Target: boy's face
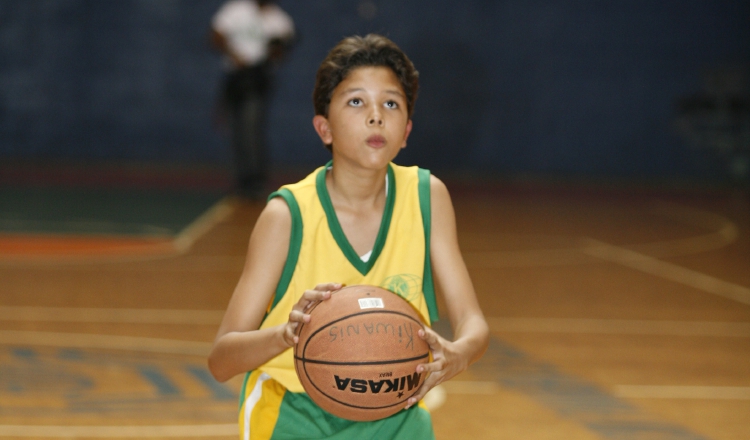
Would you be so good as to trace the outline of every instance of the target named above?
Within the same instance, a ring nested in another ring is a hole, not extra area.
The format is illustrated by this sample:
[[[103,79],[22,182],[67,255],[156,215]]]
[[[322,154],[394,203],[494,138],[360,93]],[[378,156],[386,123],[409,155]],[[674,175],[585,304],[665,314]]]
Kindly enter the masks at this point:
[[[361,67],[351,71],[345,79],[334,89],[329,107],[328,118],[320,115],[315,116],[313,123],[322,141],[333,146],[334,159],[338,158],[355,161],[366,168],[375,169],[385,167],[405,145],[413,124],[408,116],[407,101],[401,85],[393,71],[386,67]]]

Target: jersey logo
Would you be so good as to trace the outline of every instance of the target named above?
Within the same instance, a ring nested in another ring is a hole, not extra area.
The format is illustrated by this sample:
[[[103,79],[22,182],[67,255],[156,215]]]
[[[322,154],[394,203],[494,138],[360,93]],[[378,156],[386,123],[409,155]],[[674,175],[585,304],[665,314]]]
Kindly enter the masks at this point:
[[[389,277],[383,280],[380,286],[400,296],[409,302],[417,299],[422,290],[422,278],[416,275],[410,274],[397,274]]]

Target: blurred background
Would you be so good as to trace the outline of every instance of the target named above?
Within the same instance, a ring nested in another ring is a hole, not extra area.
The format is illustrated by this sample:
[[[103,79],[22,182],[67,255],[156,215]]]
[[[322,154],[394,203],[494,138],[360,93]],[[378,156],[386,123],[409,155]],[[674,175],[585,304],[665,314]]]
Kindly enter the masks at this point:
[[[748,64],[750,60],[750,4],[737,0],[644,1],[614,2],[578,1],[320,0],[300,2],[279,0],[278,4],[295,19],[299,42],[278,70],[269,123],[270,160],[275,168],[318,165],[329,157],[311,128],[311,95],[316,68],[329,49],[344,36],[376,32],[389,36],[411,56],[421,74],[421,91],[414,118],[416,130],[399,161],[441,171],[468,171],[500,176],[721,180],[748,179]],[[222,3],[218,0],[1,0],[0,5],[0,157],[1,161],[116,162],[225,166],[232,160],[216,109],[221,73],[220,55],[207,43],[211,17]]]

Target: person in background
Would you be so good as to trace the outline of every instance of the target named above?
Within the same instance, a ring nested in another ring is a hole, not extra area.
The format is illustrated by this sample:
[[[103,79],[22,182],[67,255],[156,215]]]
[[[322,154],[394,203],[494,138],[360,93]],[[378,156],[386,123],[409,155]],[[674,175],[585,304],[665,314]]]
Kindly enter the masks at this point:
[[[229,0],[222,5],[213,17],[211,23],[211,42],[224,56],[225,75],[222,94],[222,103],[229,125],[235,170],[236,188],[240,195],[252,198],[265,197],[267,173],[267,156],[265,135],[268,100],[272,84],[273,69],[290,49],[295,37],[294,23],[290,16],[271,0]]]

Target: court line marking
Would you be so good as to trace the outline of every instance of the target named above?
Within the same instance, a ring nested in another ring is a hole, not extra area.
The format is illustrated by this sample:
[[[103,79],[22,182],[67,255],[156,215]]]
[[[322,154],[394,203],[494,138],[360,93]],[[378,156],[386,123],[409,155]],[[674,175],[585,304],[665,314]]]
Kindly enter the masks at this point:
[[[486,353],[481,360],[472,366],[473,374],[486,380],[495,380],[505,391],[522,394],[533,399],[537,403],[554,412],[561,418],[585,427],[602,438],[613,439],[646,439],[705,440],[706,438],[677,423],[664,420],[656,414],[652,414],[626,400],[614,396],[611,391],[588,379],[560,371],[556,365],[535,359],[529,354],[493,336]]]
[[[204,325],[217,325],[221,322],[224,312],[220,310],[140,309],[108,308],[41,307],[18,306],[0,306],[0,321],[17,321],[70,322],[123,323],[142,323]]]
[[[181,231],[173,241],[175,249],[181,254],[187,252],[193,245],[197,241],[217,224],[223,221],[231,215],[234,211],[234,204],[228,197],[224,197],[197,218]]]
[[[629,248],[661,258],[697,254],[722,248],[736,241],[739,236],[739,230],[734,222],[716,213],[695,209],[677,204],[665,202],[656,202],[650,212],[674,219],[682,223],[710,230],[711,232],[691,237],[643,243],[629,244]],[[590,239],[585,237],[568,237],[573,242],[570,246],[557,248],[509,251],[467,251],[463,253],[467,266],[471,268],[518,267],[551,266],[584,264],[592,262],[591,256],[581,252],[591,245]],[[561,237],[548,237],[560,241]]]
[[[0,344],[11,345],[35,345],[74,348],[87,348],[108,349],[183,355],[204,357],[208,355],[212,346],[211,342],[203,342],[156,338],[94,334],[26,331],[0,330]]]
[[[493,332],[566,333],[658,335],[691,336],[741,337],[750,338],[750,323],[744,322],[649,320],[551,318],[502,317],[485,317]],[[88,308],[12,306],[0,306],[0,321],[39,322],[133,323],[138,324],[219,325],[225,311],[218,310]]]
[[[579,252],[577,247],[570,248],[525,250],[511,251],[463,251],[462,254],[468,268],[471,269],[488,269],[502,267],[533,267],[554,266],[583,264],[592,261]]]
[[[217,224],[229,217],[235,210],[235,203],[233,198],[224,196],[184,228],[171,240],[163,244],[155,244],[153,249],[160,252],[155,254],[127,255],[80,255],[58,256],[6,256],[0,255],[0,266],[60,266],[64,267],[69,266],[96,264],[106,264],[148,261],[169,259],[187,253],[197,241]]]
[[[545,318],[497,317],[487,316],[486,320],[493,332],[499,332],[627,334],[644,335],[705,336],[750,338],[750,322],[692,321],[605,319]],[[80,322],[103,323],[203,325],[218,325],[224,315],[224,310],[137,309],[10,306],[0,306],[0,321],[41,322]]]
[[[661,258],[697,254],[722,248],[736,241],[740,234],[738,228],[731,220],[712,212],[694,209],[673,203],[660,202],[651,210],[657,213],[683,223],[713,231],[707,234],[658,242],[637,244],[628,247],[638,252],[644,253]]]
[[[9,345],[35,345],[61,347],[108,349],[184,355],[206,357],[210,350],[212,343],[143,337],[118,336],[94,334],[18,331],[0,330],[0,344]],[[25,425],[0,425],[0,437],[13,437],[68,438],[73,437],[90,438],[94,437],[102,438],[176,437],[180,438],[205,436],[203,437],[236,436],[238,427],[236,423],[231,424],[195,425],[146,425],[124,426],[55,426]]]
[[[0,344],[17,345],[37,345],[63,347],[93,348],[138,351],[206,356],[212,344],[200,342],[153,338],[70,333],[13,331],[0,330]],[[187,437],[236,435],[238,425],[234,424],[200,425],[107,426],[50,426],[28,425],[0,425],[0,436],[61,438],[59,437],[84,437],[124,438],[133,437]],[[499,390],[499,386],[496,382],[480,381],[448,381],[432,389],[425,397],[425,403],[432,411],[442,406],[447,398],[446,394],[493,394]],[[95,309],[85,309],[87,313]]]
[[[211,344],[207,343],[140,337],[108,336],[104,335],[17,331],[0,331],[0,344],[19,345],[28,344],[113,349],[183,354],[205,356]],[[225,436],[236,435],[236,423],[216,425],[182,425],[130,426],[125,428],[117,426],[45,426],[23,425],[0,425],[0,436],[61,438],[59,437],[91,437],[110,438],[143,437],[155,436],[160,437]],[[682,398],[706,398],[711,395],[715,398],[744,398],[747,388],[743,387],[707,387],[677,388],[673,387],[625,388],[621,386],[617,391],[626,394],[644,396],[649,392],[654,396],[656,390],[661,390],[661,396],[665,395],[665,389],[670,392],[669,396],[688,396]],[[499,383],[488,381],[448,381],[435,388],[432,396],[425,403],[434,409],[442,405],[445,401],[447,394],[490,394],[501,390]]]
[[[551,318],[486,317],[492,332],[567,333],[596,334],[614,334],[684,336],[705,336],[750,338],[750,323],[744,322],[679,321],[659,320],[588,319]]]
[[[441,384],[447,394],[457,394],[480,395],[491,395],[500,392],[501,388],[497,382],[493,381],[472,381],[450,380]]]
[[[750,387],[724,386],[674,386],[652,385],[615,385],[614,392],[616,396],[625,398],[662,399],[696,399],[719,400],[750,400]]]
[[[99,437],[103,438],[164,437],[235,436],[237,432],[237,424],[193,425],[182,425],[118,426],[66,426],[12,425],[0,425],[0,436],[33,437],[49,437],[53,438],[66,437],[81,437],[86,438]],[[448,381],[432,389],[424,398],[425,404],[432,412],[443,405],[447,398],[447,394],[493,394],[499,391],[500,387],[496,382],[482,381]]]
[[[239,274],[244,266],[246,258],[245,256],[218,256],[185,254],[179,255],[175,253],[171,242],[164,242],[164,246],[171,253],[151,254],[131,254],[132,258],[120,255],[116,257],[104,257],[96,262],[92,261],[85,265],[83,259],[75,259],[69,260],[59,259],[55,260],[49,259],[33,261],[29,260],[19,261],[4,260],[0,256],[0,268],[15,266],[27,268],[32,267],[47,270],[70,271],[74,270],[85,271],[98,270],[95,266],[92,270],[92,265],[96,263],[119,263],[109,265],[106,269],[107,271],[128,272],[148,272],[193,273],[224,272],[228,271]],[[158,260],[159,265],[147,264],[134,265],[141,263],[147,263]],[[90,257],[80,257],[86,259]]]
[[[238,431],[237,423],[229,424],[183,425],[164,425],[114,426],[68,426],[60,425],[56,426],[50,425],[43,426],[37,425],[0,425],[0,437],[35,437],[58,438],[70,437],[93,438],[127,438],[150,437],[208,437],[231,436],[236,437]]]
[[[624,248],[593,239],[587,239],[588,245],[581,249],[582,253],[607,261],[618,264],[672,281],[709,293],[745,304],[750,304],[750,288],[729,282],[646,255]]]
[[[430,411],[434,411],[445,403],[449,394],[480,395],[491,395],[500,392],[501,388],[497,382],[493,381],[471,381],[449,380],[438,385],[433,388],[427,393],[423,399],[424,403]]]

